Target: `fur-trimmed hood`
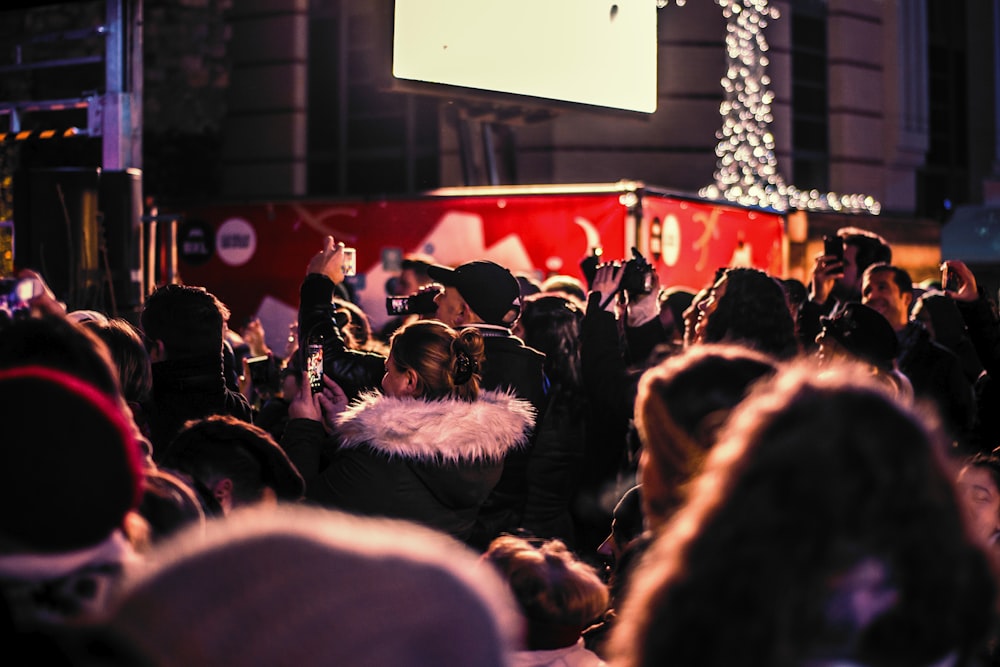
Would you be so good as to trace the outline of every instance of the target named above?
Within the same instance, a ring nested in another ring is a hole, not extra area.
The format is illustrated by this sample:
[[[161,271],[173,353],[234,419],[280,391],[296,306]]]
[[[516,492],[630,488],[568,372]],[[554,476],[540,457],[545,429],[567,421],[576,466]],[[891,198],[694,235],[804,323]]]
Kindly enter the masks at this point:
[[[430,400],[408,397],[392,397],[376,393],[364,394],[338,417],[338,433],[342,448],[354,448],[364,445],[389,456],[428,462],[460,463],[501,460],[508,451],[525,445],[535,419],[535,411],[529,402],[503,391],[481,391],[478,400],[471,402],[454,399]]]

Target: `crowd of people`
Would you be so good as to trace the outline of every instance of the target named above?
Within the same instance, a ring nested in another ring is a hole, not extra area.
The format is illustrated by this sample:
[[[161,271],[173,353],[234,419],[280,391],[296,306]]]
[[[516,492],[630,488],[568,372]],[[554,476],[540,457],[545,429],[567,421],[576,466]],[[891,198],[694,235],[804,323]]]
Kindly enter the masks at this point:
[[[170,283],[152,291],[135,320],[65,307],[32,270],[19,275],[36,287],[25,307],[0,311],[0,398],[4,423],[0,452],[7,510],[0,519],[0,633],[9,656],[33,664],[128,665],[493,665],[569,667],[744,664],[774,667],[984,667],[1000,661],[1000,398],[1000,323],[995,302],[961,261],[944,261],[942,283],[915,285],[884,239],[866,230],[845,227],[815,260],[808,285],[745,267],[719,267],[713,282],[695,289],[662,284],[655,270],[636,283],[634,263],[584,265],[585,280],[558,274],[540,282],[483,259],[446,267],[423,255],[408,256],[389,288],[419,304],[376,331],[345,285],[342,244],[329,236],[304,268],[298,313],[285,350],[270,350],[258,319],[232,330],[227,306],[204,287]]]

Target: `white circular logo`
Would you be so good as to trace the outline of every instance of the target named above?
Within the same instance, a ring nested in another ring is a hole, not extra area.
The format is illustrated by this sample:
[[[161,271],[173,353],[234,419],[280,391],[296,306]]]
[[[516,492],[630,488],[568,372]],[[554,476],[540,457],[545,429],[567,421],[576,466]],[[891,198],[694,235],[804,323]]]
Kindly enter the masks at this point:
[[[661,230],[661,245],[662,261],[668,266],[674,266],[677,262],[680,254],[681,246],[681,236],[680,227],[676,216],[672,215],[668,215],[664,220]]]
[[[240,266],[248,262],[255,254],[257,242],[256,232],[249,222],[240,218],[233,218],[225,221],[219,228],[216,234],[216,251],[221,261],[231,266]]]

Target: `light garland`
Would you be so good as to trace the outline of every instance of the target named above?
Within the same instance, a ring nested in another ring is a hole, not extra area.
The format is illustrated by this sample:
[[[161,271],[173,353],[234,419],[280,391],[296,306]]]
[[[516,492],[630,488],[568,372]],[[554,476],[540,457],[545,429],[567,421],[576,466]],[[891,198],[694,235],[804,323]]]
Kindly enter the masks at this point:
[[[719,105],[723,123],[717,134],[715,184],[701,189],[699,195],[712,199],[723,199],[744,205],[766,207],[781,211],[797,209],[879,214],[882,206],[873,196],[861,194],[841,195],[833,192],[821,193],[816,190],[805,191],[785,183],[777,168],[774,139],[769,127],[773,119],[771,108],[774,96],[769,87],[771,82],[767,72],[769,48],[763,33],[769,21],[778,19],[780,15],[776,8],[768,6],[768,0],[717,0],[727,21],[726,43],[728,70],[721,82],[727,98]]]

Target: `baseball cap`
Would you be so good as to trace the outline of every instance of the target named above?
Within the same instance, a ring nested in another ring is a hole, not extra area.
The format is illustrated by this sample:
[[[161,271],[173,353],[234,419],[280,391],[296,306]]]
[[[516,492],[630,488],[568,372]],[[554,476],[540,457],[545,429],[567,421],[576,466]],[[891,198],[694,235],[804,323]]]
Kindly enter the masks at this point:
[[[519,282],[508,269],[488,260],[478,260],[463,264],[453,269],[445,266],[433,265],[428,268],[428,273],[431,278],[442,285],[455,288],[473,311],[488,324],[505,326],[504,316],[512,307],[520,311],[520,302],[521,294]]]

